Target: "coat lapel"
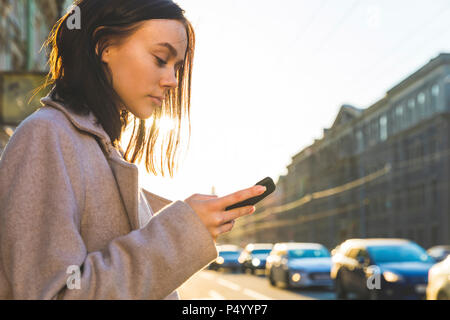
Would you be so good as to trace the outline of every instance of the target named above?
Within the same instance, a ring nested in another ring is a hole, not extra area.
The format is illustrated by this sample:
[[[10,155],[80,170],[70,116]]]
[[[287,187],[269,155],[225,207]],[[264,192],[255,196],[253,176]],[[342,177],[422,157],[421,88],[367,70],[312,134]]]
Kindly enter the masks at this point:
[[[90,111],[89,115],[80,115],[75,113],[60,103],[53,100],[50,93],[39,101],[44,106],[49,106],[57,109],[63,112],[75,127],[94,136],[99,144],[104,153],[116,181],[120,195],[133,231],[140,227],[139,218],[139,201],[138,170],[137,166],[125,160],[117,149],[113,147],[110,139],[108,135],[97,121],[96,117]]]
[[[109,164],[113,173],[125,208],[133,231],[134,230],[140,228],[139,217],[139,209],[138,207],[139,203],[138,194],[139,190],[138,181],[138,170],[137,166],[124,160],[116,149],[113,149],[111,153],[111,157],[107,158]]]

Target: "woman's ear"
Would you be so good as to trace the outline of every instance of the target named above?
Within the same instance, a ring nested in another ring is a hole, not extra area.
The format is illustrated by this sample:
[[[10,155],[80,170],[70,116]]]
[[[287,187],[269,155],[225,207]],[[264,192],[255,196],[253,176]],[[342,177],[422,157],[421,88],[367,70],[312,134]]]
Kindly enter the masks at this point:
[[[109,62],[110,58],[110,50],[107,46],[107,48],[103,50],[102,54],[101,58],[100,56],[102,62],[107,64]],[[98,42],[95,48],[96,55],[99,56],[99,45]]]
[[[102,62],[107,63],[109,60],[109,49],[107,46],[107,48],[103,50],[102,54],[101,59]],[[93,33],[93,37],[95,37],[96,33],[102,29],[106,28],[104,26],[100,26],[95,29]],[[98,41],[95,47],[95,51],[97,56],[99,56],[99,45],[100,41]]]

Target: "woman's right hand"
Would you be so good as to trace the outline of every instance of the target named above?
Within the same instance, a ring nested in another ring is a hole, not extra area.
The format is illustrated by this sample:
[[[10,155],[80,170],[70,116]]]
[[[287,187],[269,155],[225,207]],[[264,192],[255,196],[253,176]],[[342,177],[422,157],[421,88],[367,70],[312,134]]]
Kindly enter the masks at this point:
[[[215,195],[194,194],[184,200],[195,212],[199,217],[206,227],[215,241],[216,241],[218,236],[231,230],[234,224],[234,220],[242,216],[250,214],[255,211],[255,207],[252,205],[225,211],[226,207],[261,194],[265,192],[265,187],[257,185],[231,194],[223,197],[219,197]]]

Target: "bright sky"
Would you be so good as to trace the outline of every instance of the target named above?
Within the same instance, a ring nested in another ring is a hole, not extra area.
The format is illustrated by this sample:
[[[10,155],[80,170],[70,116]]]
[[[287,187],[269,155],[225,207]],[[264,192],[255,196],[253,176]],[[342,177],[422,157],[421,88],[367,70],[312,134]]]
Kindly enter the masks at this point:
[[[140,168],[140,185],[150,191],[172,200],[183,200],[195,193],[211,194],[213,185],[217,195],[222,196],[250,186],[269,175],[276,182],[279,176],[287,172],[286,167],[291,161],[291,157],[321,137],[323,129],[331,126],[341,105],[345,103],[366,108],[382,97],[385,92],[441,52],[450,52],[450,2],[446,0],[338,0],[286,0],[278,1],[256,0],[175,0],[186,12],[196,31],[196,48],[194,66],[191,117],[192,134],[190,148],[175,177],[156,177],[145,172],[144,167]]]

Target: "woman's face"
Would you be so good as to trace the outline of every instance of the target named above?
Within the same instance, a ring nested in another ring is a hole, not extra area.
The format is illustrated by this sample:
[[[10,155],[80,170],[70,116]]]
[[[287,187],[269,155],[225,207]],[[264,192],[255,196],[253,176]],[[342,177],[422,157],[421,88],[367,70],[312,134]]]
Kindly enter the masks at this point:
[[[106,48],[102,55],[102,61],[107,64],[112,74],[113,87],[122,100],[126,109],[142,120],[150,117],[156,108],[160,108],[162,103],[157,98],[164,98],[169,89],[177,87],[176,70],[182,66],[187,48],[187,40],[186,29],[181,22],[174,20],[157,19],[144,21],[139,29],[117,46],[113,45]]]

